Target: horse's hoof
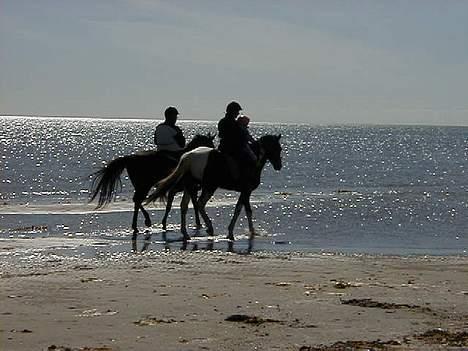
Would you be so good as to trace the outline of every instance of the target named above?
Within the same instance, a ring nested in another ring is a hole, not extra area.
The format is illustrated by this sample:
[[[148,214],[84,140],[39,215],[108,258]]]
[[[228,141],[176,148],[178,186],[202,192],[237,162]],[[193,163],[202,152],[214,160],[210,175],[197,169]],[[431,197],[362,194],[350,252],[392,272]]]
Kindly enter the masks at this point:
[[[167,229],[167,224],[166,223],[162,223],[162,228],[165,232]]]
[[[227,239],[233,241],[234,241],[234,236],[231,232],[229,235],[228,233]]]
[[[214,231],[213,228],[208,228],[206,231],[206,232],[209,236],[213,236],[214,235]]]
[[[145,225],[148,227],[151,227],[152,225],[151,221],[145,221]]]

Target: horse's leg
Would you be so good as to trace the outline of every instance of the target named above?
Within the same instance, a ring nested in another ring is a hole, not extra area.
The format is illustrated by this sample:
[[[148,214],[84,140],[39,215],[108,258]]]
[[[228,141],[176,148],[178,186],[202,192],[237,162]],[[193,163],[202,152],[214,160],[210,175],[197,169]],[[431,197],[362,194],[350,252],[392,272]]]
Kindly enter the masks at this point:
[[[165,213],[161,223],[162,223],[162,227],[164,231],[165,230],[167,229],[167,222],[168,216],[170,212],[175,194],[175,192],[171,191],[168,194],[168,198],[167,200]]]
[[[255,230],[253,224],[252,214],[253,214],[250,203],[250,193],[244,195],[244,203],[246,214],[248,220],[248,224],[250,233],[250,238],[253,238],[255,234]]]
[[[132,224],[133,234],[132,239],[136,239],[138,232],[137,222],[138,220],[138,212],[141,205],[141,201],[140,203],[139,200],[134,199],[134,210]]]
[[[133,235],[134,239],[138,233],[138,212],[141,208],[143,214],[145,218],[145,225],[149,227],[151,223],[150,217],[147,211],[143,208],[142,203],[146,197],[149,189],[146,189],[141,186],[135,186],[135,192],[133,197],[134,207],[134,211],[132,223]]]
[[[196,225],[196,229],[200,229],[202,227],[201,224],[199,213],[198,202],[198,197],[197,199],[198,191],[195,189],[191,189],[190,194],[191,199],[193,206],[195,217]]]
[[[204,188],[198,200],[198,205],[199,211],[205,223],[207,229],[206,230],[209,235],[213,235],[214,232],[212,223],[206,212],[205,206],[208,201],[212,196],[215,193],[213,192],[217,189],[208,189]]]
[[[248,241],[248,247],[247,252],[249,255],[252,251],[253,250],[254,238],[251,236]]]
[[[143,206],[144,205],[140,204],[140,209],[142,212],[145,218],[145,224],[147,227],[151,227],[152,224],[149,214]]]
[[[140,252],[142,252],[146,251],[151,243],[151,239],[152,235],[150,234],[148,235],[146,235],[144,239],[144,244]]]
[[[180,206],[181,212],[181,231],[185,240],[189,240],[190,238],[191,237],[187,234],[186,223],[186,216],[188,208],[188,204],[190,200],[190,191],[186,189],[184,191]]]
[[[136,237],[132,237],[132,252],[136,253],[138,252],[137,247],[137,242]]]
[[[226,237],[230,240],[234,240],[234,236],[233,233],[235,225],[235,224],[240,213],[243,205],[244,205],[244,202],[242,198],[243,196],[242,192],[235,206],[235,210],[231,221],[228,227],[228,237]]]

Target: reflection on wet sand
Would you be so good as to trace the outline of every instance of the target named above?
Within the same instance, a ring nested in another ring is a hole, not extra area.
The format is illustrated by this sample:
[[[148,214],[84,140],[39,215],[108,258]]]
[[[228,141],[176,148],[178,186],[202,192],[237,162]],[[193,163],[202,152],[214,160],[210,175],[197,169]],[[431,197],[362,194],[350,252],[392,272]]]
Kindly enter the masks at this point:
[[[243,254],[243,255],[252,253],[254,242],[254,237],[249,237],[248,242],[247,249],[235,248],[235,241],[230,240],[224,241],[218,241],[211,237],[206,237],[206,241],[200,241],[184,240],[184,238],[168,240],[165,233],[163,233],[164,251],[171,251],[177,249],[184,251],[214,251],[215,249],[218,251],[225,251],[230,253]],[[141,249],[138,249],[139,244],[137,239],[133,238],[132,241],[132,252],[138,254],[149,250],[153,244],[152,239],[153,233],[146,233],[141,245]],[[222,244],[228,242],[226,248],[218,247],[215,248],[215,242]]]

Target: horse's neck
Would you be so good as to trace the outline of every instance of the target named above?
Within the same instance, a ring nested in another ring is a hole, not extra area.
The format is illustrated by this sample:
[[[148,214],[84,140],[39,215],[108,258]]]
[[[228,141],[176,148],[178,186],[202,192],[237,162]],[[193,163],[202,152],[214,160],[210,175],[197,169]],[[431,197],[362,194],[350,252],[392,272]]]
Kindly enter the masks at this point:
[[[187,152],[193,150],[197,147],[193,140],[190,142],[189,142],[183,150],[185,151],[183,152]]]
[[[266,153],[262,145],[259,145],[259,149],[258,156],[257,154],[258,160],[256,166],[257,171],[259,176],[260,176],[267,161]]]

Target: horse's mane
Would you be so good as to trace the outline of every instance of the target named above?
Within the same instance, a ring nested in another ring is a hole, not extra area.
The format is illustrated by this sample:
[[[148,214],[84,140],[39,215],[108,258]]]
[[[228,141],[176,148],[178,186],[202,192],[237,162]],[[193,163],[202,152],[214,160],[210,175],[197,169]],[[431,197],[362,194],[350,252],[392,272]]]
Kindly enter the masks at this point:
[[[200,140],[210,140],[212,143],[212,139],[213,141],[215,135],[211,135],[211,133],[206,134],[208,135],[198,134],[196,134],[192,139],[186,146],[186,148],[188,148],[194,144],[198,142],[200,142]]]
[[[278,141],[278,135],[268,134],[262,136],[255,141],[260,142],[264,142],[266,140],[272,140],[277,139]]]
[[[277,141],[279,139],[277,135],[267,134],[255,139],[255,140],[251,145],[254,152],[257,156],[260,151],[260,145],[263,145]]]
[[[199,134],[195,134],[191,141],[192,142],[199,139],[211,139],[213,137],[210,132],[206,135],[202,134],[197,133]]]

